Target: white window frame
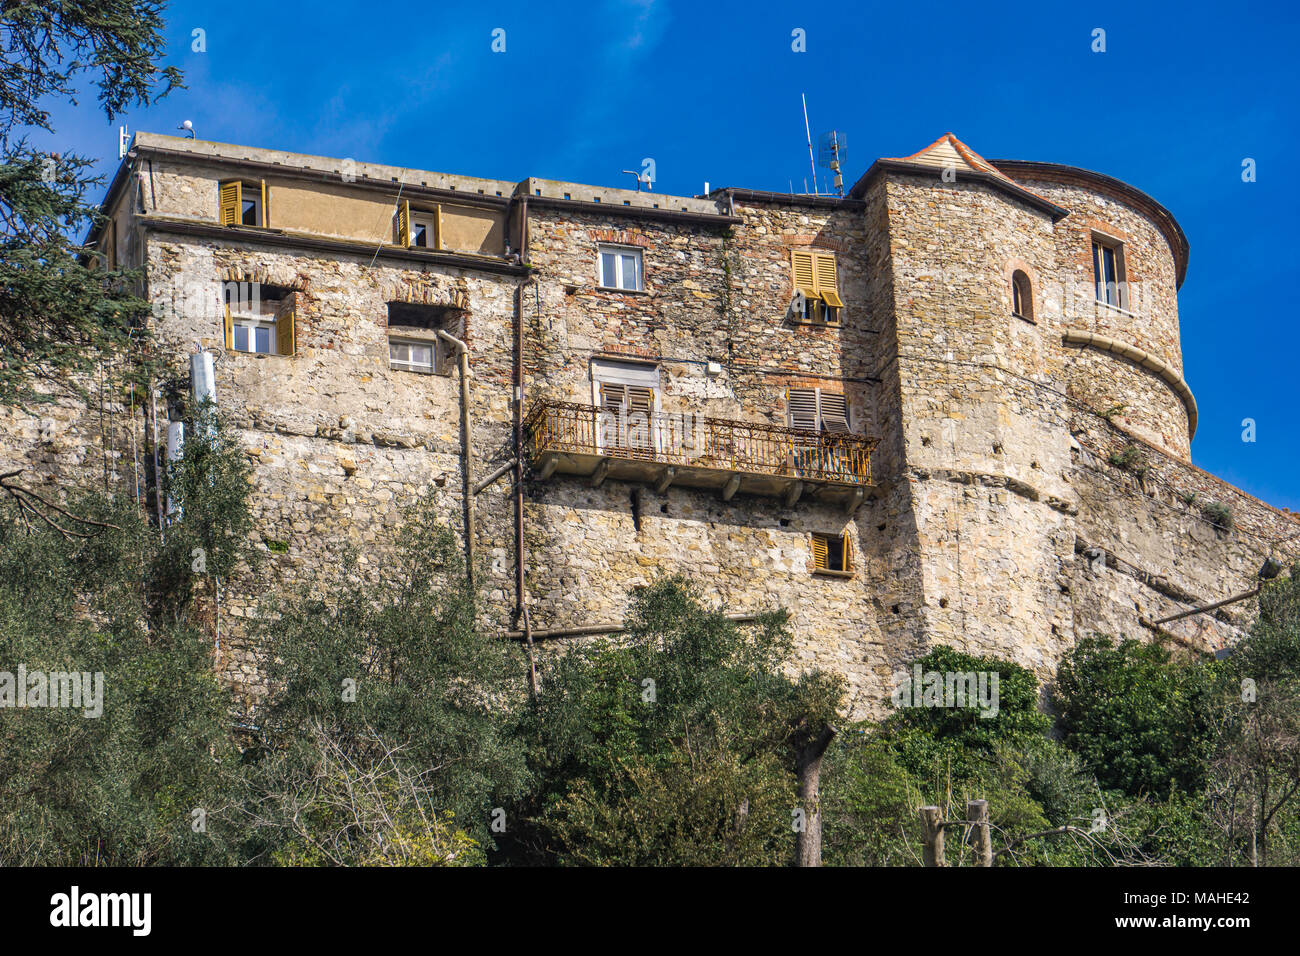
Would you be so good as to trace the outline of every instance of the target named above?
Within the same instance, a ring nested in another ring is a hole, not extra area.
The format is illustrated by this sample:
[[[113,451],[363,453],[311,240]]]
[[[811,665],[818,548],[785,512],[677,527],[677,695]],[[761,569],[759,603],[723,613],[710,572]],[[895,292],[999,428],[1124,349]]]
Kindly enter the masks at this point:
[[[409,225],[411,248],[421,248],[430,249],[434,248],[428,241],[435,235],[436,213],[425,210],[411,209]],[[423,226],[425,243],[416,243],[417,226]]]
[[[604,433],[600,419],[603,408],[601,397],[601,385],[606,383],[645,387],[650,388],[652,395],[652,420],[649,424],[650,446],[648,450],[659,451],[659,435],[653,419],[661,410],[660,370],[658,364],[623,361],[608,359],[592,359],[590,367],[593,406],[596,410],[596,420],[595,437],[597,449],[602,452],[605,448]],[[618,450],[625,450],[629,447],[626,442],[618,446]]]
[[[262,227],[265,220],[262,208],[262,186],[260,182],[251,183],[241,180],[240,198],[241,202],[239,225],[246,227]],[[254,220],[251,224],[244,221],[244,211],[243,206],[246,202],[252,204],[251,212]]]
[[[1127,312],[1129,308],[1129,300],[1127,284],[1127,270],[1125,258],[1125,242],[1099,232],[1093,231],[1091,235],[1092,255],[1094,270],[1094,292],[1097,304]],[[1107,249],[1113,253],[1115,262],[1115,301],[1110,301],[1102,296],[1102,289],[1109,285],[1100,281],[1102,277],[1098,268],[1099,249]]]
[[[236,314],[232,313],[231,320],[231,339],[234,350],[247,354],[264,355],[276,355],[277,335],[277,327],[274,318],[268,320],[263,317]],[[238,333],[240,329],[244,329],[249,343],[255,346],[257,329],[267,329],[268,337],[268,351],[259,351],[254,348],[242,349],[238,347]]]
[[[626,292],[644,292],[644,251],[641,247],[610,244],[597,244],[596,265],[598,284],[600,288]],[[633,252],[636,265],[636,274],[632,287],[623,284],[625,278],[623,264],[624,256]],[[605,276],[603,258],[606,253],[614,255],[615,276],[610,277]],[[607,283],[607,278],[613,278],[613,284]]]
[[[397,335],[389,337],[389,370],[410,372],[420,374],[436,374],[439,367],[440,353],[438,339],[427,339]],[[430,348],[430,363],[426,365],[409,360],[394,359],[391,348],[395,345],[409,347],[414,346],[426,346]]]

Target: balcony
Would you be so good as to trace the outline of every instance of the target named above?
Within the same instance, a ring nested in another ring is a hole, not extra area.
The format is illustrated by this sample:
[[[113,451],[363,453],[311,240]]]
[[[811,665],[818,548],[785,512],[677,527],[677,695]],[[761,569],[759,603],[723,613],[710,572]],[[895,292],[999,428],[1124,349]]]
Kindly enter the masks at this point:
[[[652,483],[661,494],[670,484],[718,490],[724,501],[739,493],[782,498],[788,508],[803,497],[841,505],[852,514],[872,487],[871,458],[876,439],[707,417],[688,413],[618,413],[586,405],[544,401],[533,408],[526,422],[529,459],[543,481],[557,473],[587,477],[595,488],[609,479]]]

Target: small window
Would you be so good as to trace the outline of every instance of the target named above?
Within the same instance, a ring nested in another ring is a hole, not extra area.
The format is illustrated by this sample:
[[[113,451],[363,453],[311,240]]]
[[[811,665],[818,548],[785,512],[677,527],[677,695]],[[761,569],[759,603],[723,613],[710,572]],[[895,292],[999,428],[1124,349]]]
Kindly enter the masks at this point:
[[[638,248],[600,245],[598,249],[599,285],[604,288],[632,291],[643,291],[643,267],[642,250]]]
[[[221,224],[257,227],[266,227],[268,223],[266,207],[266,186],[264,180],[248,182],[235,180],[219,183],[219,210]]]
[[[1029,278],[1023,270],[1016,270],[1012,276],[1012,315],[1033,322],[1033,307],[1032,290]]]
[[[830,325],[839,325],[840,313],[844,305],[838,291],[837,261],[833,254],[803,250],[791,250],[792,280],[795,290],[792,314],[796,321],[824,323]]]
[[[787,394],[789,427],[836,433],[847,433],[849,429],[847,400],[843,394],[828,391],[818,388],[790,388]]]
[[[461,333],[461,312],[453,307],[400,302],[390,302],[388,309],[389,368],[394,370],[427,374],[444,374],[449,351],[438,336],[440,330],[459,337]]]
[[[430,374],[434,373],[437,348],[437,342],[391,338],[389,340],[391,369]]]
[[[409,201],[403,199],[399,204],[396,223],[398,245],[414,248],[442,249],[441,224],[441,207],[436,205],[427,209],[411,207]]]
[[[1095,236],[1092,243],[1096,296],[1097,302],[1123,309],[1128,309],[1128,299],[1123,244]]]
[[[852,573],[851,549],[850,540],[847,535],[834,535],[813,533],[812,538],[812,547],[814,568],[814,572],[848,575]]]
[[[289,288],[254,282],[223,282],[225,304],[225,337],[227,349],[259,355],[293,355],[295,351],[295,292]]]

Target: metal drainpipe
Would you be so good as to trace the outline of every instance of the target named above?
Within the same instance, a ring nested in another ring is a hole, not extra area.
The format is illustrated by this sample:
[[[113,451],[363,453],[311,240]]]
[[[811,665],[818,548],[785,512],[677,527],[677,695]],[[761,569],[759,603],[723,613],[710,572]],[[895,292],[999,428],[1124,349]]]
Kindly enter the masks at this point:
[[[523,297],[527,283],[520,283],[515,290],[514,396],[515,511],[517,560],[516,567],[517,618],[523,633],[529,664],[529,687],[531,696],[535,699],[538,693],[537,674],[533,636],[526,600],[523,482]],[[522,213],[526,223],[526,199],[522,205]],[[526,246],[523,254],[526,259]]]
[[[441,329],[436,334],[458,352],[459,364],[461,420],[461,439],[463,458],[464,531],[465,537],[467,584],[472,594],[474,584],[474,541],[475,531],[472,488],[473,455],[472,451],[469,394],[470,369],[468,347],[463,341]]]

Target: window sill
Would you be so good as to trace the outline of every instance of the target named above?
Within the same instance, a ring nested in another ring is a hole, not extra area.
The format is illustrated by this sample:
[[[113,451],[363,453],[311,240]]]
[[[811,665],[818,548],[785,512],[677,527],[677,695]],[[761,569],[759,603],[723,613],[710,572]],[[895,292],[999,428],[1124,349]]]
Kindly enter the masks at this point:
[[[796,318],[789,318],[790,325],[818,328],[835,329],[839,329],[843,327],[843,322],[829,323],[829,322]]]
[[[432,377],[450,378],[452,373],[448,371],[411,368],[389,365],[389,371],[403,373]]]
[[[275,235],[284,235],[283,229],[266,226],[254,226],[246,225],[242,224],[228,224],[223,228],[252,233]]]
[[[1100,308],[1115,312],[1130,318],[1141,318],[1138,314],[1122,307],[1110,304],[1101,300],[1095,300],[1095,305]]]
[[[1037,321],[1033,318],[1012,312],[1012,316],[1029,324],[1038,325]]]
[[[595,291],[604,292],[608,292],[630,295],[649,296],[649,290],[627,289],[608,287],[598,285]]]
[[[838,571],[827,569],[813,569],[812,574],[816,576],[828,577],[846,579],[850,579],[855,576],[855,572],[851,571]]]

